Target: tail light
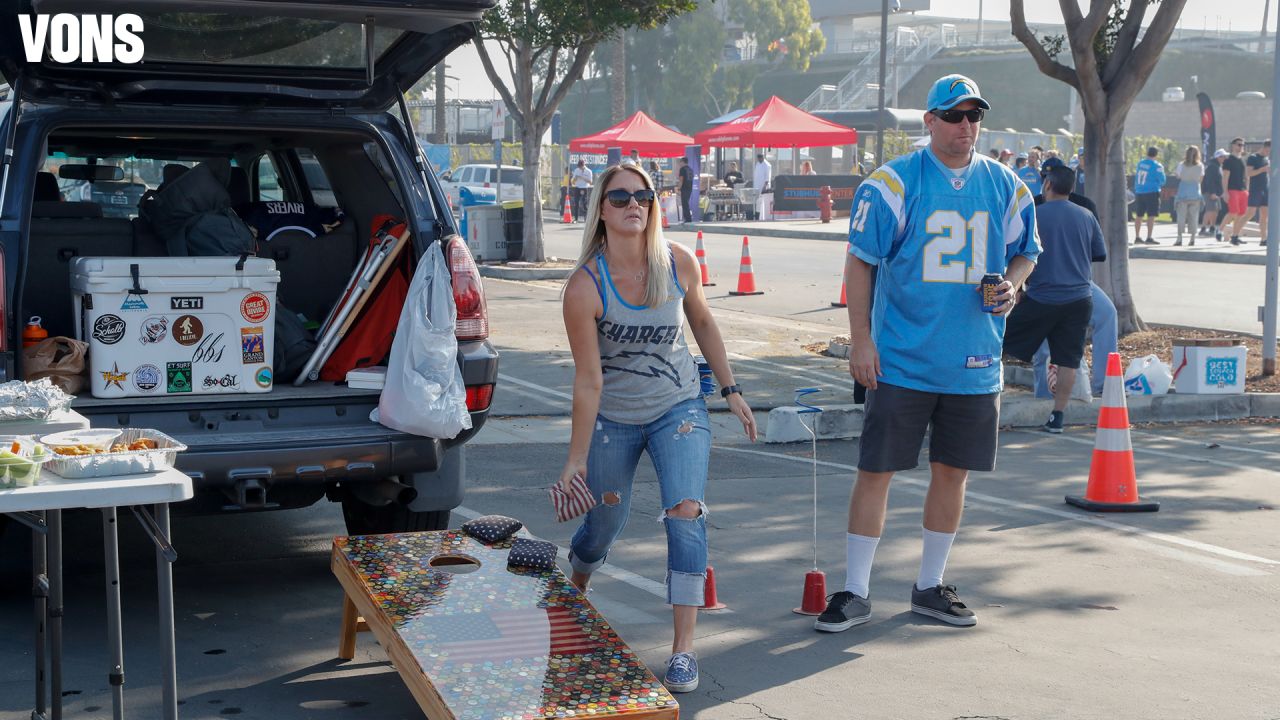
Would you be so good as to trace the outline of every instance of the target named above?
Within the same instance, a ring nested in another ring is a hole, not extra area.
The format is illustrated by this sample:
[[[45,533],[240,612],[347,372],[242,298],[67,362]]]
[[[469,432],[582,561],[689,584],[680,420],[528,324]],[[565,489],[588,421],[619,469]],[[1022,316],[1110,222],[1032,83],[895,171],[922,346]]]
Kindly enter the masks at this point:
[[[486,188],[487,188],[491,187],[490,183],[486,181],[486,182],[483,183],[483,187]]]
[[[463,238],[455,235],[447,248],[447,254],[457,315],[456,329],[455,333],[458,340],[482,340],[488,337],[489,331],[486,302],[481,277],[473,258]]]
[[[484,385],[466,386],[466,402],[468,410],[472,412],[486,410],[491,404],[494,387],[494,384],[482,384]]]

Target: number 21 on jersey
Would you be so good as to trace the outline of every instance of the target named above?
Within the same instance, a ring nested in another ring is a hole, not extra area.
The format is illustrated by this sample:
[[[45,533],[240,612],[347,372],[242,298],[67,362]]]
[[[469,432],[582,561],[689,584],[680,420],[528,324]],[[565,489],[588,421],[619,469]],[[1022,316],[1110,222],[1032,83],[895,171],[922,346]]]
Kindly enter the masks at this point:
[[[966,220],[959,212],[952,210],[937,210],[926,219],[926,231],[932,238],[926,243],[922,256],[922,279],[926,282],[942,282],[978,284],[986,271],[989,212],[979,210]],[[963,257],[967,248],[968,259]]]

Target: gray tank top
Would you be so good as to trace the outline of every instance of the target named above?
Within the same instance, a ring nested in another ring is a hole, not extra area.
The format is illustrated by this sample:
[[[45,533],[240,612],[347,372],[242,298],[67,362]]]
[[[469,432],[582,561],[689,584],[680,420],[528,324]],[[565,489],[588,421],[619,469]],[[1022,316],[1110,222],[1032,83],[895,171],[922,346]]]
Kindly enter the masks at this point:
[[[604,309],[597,323],[603,382],[599,413],[611,421],[627,424],[645,424],[656,420],[678,403],[698,397],[699,385],[696,367],[684,338],[683,290],[679,286],[673,257],[671,300],[656,308],[632,305],[623,300],[613,283],[603,253],[596,257],[600,278],[583,267],[596,284]]]

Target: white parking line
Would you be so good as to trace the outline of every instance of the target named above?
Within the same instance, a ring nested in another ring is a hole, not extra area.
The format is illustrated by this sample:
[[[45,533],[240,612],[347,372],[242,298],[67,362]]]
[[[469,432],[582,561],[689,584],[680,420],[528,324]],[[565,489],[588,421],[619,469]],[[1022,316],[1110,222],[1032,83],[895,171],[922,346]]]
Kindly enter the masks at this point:
[[[729,351],[728,356],[735,360],[752,364],[767,366],[779,374],[789,377],[797,377],[806,379],[814,382],[852,391],[854,387],[852,381],[841,381],[840,376],[834,373],[825,375],[819,374],[817,369],[804,369],[760,359]]]
[[[969,491],[966,498],[990,504],[1014,508],[1033,513],[1101,527],[1154,541],[1175,545],[1229,558],[1271,566],[1280,566],[1280,561],[1241,552],[1164,533],[1156,532],[1102,518],[1015,501],[975,492]],[[716,450],[762,456],[795,463],[811,464],[812,459],[750,449],[716,445]],[[1255,569],[1215,560],[1215,564],[1231,567],[1222,569],[1231,574],[1264,574]],[[899,472],[895,477],[906,483],[921,489],[927,489],[929,482]],[[819,460],[818,465],[856,472],[856,466]]]
[[[1280,458],[1280,452],[1270,451],[1219,443],[1217,448],[1207,448],[1205,440],[1193,440],[1162,435],[1143,431],[1131,430],[1133,435],[1152,438],[1174,443],[1191,445],[1195,445],[1203,449],[1218,449],[1226,451],[1250,453],[1273,458]]]
[[[572,402],[572,395],[541,385],[523,380],[518,379],[508,375],[500,373],[498,377],[503,382],[508,382],[535,391],[540,395],[531,395],[554,405],[567,406],[571,408]],[[568,402],[558,402],[552,398],[557,398]]]
[[[1227,468],[1275,474],[1277,472],[1269,468],[1249,465],[1172,452],[1163,450],[1141,447],[1137,445],[1133,446],[1134,453],[1143,453],[1178,460],[1196,463],[1214,465]],[[1059,434],[1057,439],[1090,446],[1095,446],[1095,440],[1073,437],[1068,434]],[[1013,430],[1013,432],[1030,432],[1023,430]]]

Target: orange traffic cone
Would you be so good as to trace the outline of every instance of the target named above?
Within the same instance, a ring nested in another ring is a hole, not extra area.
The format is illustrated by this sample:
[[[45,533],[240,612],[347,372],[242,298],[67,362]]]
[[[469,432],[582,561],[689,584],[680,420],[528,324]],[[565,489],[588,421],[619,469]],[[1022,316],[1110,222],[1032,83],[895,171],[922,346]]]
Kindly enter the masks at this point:
[[[701,285],[704,287],[716,285],[709,280],[709,271],[706,262],[706,255],[703,243],[703,233],[699,230],[697,233],[695,254],[699,264],[701,273]]]
[[[1112,352],[1109,356],[1090,472],[1085,497],[1066,495],[1065,502],[1092,512],[1153,512],[1159,510],[1159,502],[1141,500],[1138,493],[1126,402],[1123,385],[1120,354]]]
[[[570,195],[573,189],[571,187],[568,192],[566,192],[562,218],[562,224],[568,224],[573,222],[573,218],[570,200]]]
[[[716,589],[714,570],[712,566],[708,565],[706,569],[706,577],[704,587],[704,605],[699,609],[706,610],[719,610],[727,608],[727,605],[719,602]]]
[[[664,229],[668,229],[670,226],[669,220],[666,211],[659,206],[659,210],[661,219],[661,227]]]
[[[840,291],[839,300],[830,304],[832,307],[843,308],[847,307],[846,283],[842,278],[842,282]]]
[[[756,290],[749,248],[749,242],[746,235],[743,239],[739,278],[736,292],[731,290],[728,294],[734,296],[757,295],[764,293]]]

